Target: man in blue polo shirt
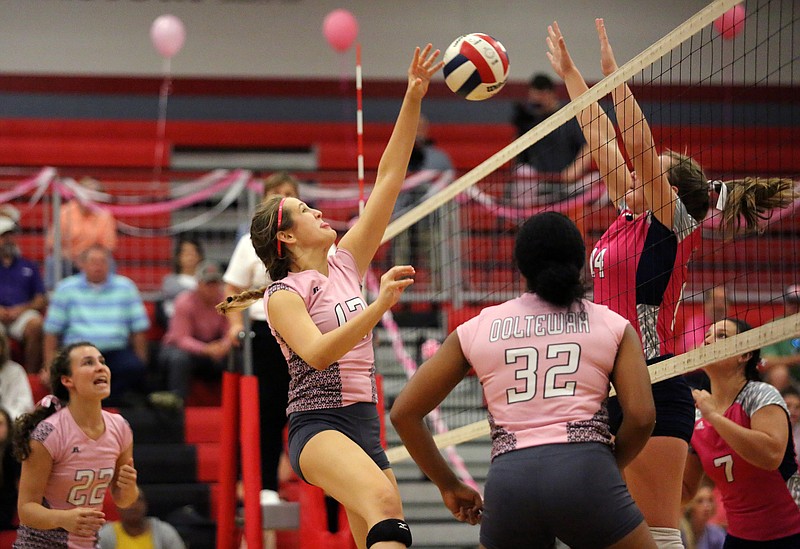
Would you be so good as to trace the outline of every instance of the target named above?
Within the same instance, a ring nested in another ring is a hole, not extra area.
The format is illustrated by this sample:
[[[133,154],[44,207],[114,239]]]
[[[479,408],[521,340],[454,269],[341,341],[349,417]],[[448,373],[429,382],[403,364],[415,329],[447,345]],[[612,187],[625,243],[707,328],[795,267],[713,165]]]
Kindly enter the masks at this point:
[[[90,341],[102,352],[112,372],[111,395],[105,403],[113,405],[124,403],[122,398],[126,393],[135,392],[144,395],[147,390],[146,384],[147,344],[146,332],[150,325],[142,299],[134,282],[127,277],[110,273],[111,253],[100,245],[94,245],[82,254],[80,260],[81,273],[66,278],[59,283],[52,294],[44,325],[44,351],[46,361],[51,360],[59,346],[79,341]]]
[[[15,237],[18,228],[17,221],[11,215],[0,215],[0,331],[4,331],[12,339],[22,343],[24,355],[23,364],[28,373],[38,373],[43,367],[42,354],[43,322],[42,313],[47,303],[45,291],[38,264],[21,256]],[[4,209],[4,214],[9,210]]]

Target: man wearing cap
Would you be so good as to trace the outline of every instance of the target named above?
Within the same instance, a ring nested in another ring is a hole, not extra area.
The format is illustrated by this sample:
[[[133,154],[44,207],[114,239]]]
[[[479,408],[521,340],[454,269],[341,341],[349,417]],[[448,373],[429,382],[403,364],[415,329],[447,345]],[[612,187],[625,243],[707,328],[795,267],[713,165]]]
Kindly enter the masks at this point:
[[[800,387],[800,347],[800,337],[795,337],[761,348],[762,364],[765,380],[775,386],[779,390],[783,390],[790,386]],[[800,312],[800,285],[789,285],[784,292],[784,318]]]
[[[15,208],[6,205],[0,213],[0,331],[4,331],[12,339],[22,343],[24,354],[23,364],[28,373],[37,373],[42,369],[43,321],[42,313],[47,305],[46,294],[38,265],[22,256],[15,240],[15,235],[18,229],[17,222],[19,218]]]
[[[226,317],[217,313],[215,305],[223,300],[222,272],[216,262],[204,261],[198,267],[196,273],[198,284],[196,289],[182,292],[175,300],[175,311],[163,340],[159,356],[159,364],[166,377],[168,390],[183,400],[188,396],[191,376],[194,372],[208,376],[219,377],[226,366],[226,360],[232,344],[228,336],[229,324]]]

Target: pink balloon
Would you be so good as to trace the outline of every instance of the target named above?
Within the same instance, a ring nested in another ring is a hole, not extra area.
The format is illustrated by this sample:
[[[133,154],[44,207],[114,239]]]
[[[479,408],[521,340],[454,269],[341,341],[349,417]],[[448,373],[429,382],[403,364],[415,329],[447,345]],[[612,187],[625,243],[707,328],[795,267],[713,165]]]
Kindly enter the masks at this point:
[[[328,14],[324,19],[323,24],[323,33],[326,39],[332,48],[338,52],[344,52],[350,47],[357,37],[358,31],[358,23],[355,17],[348,11],[344,9],[336,9]]]
[[[714,21],[714,27],[723,39],[730,40],[740,33],[744,29],[745,15],[746,15],[744,5],[737,4]]]
[[[151,40],[156,50],[165,58],[169,59],[179,52],[183,46],[186,34],[182,21],[177,17],[169,14],[165,14],[155,19],[151,27],[150,32]]]

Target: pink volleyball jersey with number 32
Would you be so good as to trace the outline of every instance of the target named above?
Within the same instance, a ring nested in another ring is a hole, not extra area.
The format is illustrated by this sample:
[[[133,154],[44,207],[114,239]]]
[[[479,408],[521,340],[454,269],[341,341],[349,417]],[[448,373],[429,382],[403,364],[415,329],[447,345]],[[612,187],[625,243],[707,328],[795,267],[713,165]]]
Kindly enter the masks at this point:
[[[535,294],[527,293],[502,304],[484,309],[479,315],[459,326],[457,332],[463,354],[475,370],[482,385],[487,402],[493,442],[492,458],[509,451],[538,445],[577,442],[598,442],[611,445],[611,439],[605,402],[608,396],[610,375],[613,369],[619,345],[628,322],[606,307],[584,300],[566,309],[549,304]]]
[[[105,495],[114,475],[117,461],[122,452],[131,446],[134,439],[129,424],[122,416],[105,411],[102,412],[106,430],[96,441],[88,437],[76,423],[68,407],[42,420],[31,434],[31,440],[40,442],[52,458],[52,469],[45,488],[43,505],[51,509],[68,510],[78,507],[102,510]],[[96,537],[79,537],[62,529],[40,530],[21,526],[14,547],[18,549],[94,549],[97,545]]]

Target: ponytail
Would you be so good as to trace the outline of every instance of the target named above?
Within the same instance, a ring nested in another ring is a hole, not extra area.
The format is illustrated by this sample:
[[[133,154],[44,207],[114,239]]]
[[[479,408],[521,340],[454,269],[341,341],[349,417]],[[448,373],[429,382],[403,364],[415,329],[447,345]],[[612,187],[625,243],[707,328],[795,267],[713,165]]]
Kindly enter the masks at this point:
[[[572,220],[562,214],[554,212],[545,212],[534,215],[524,222],[517,235],[514,250],[514,257],[517,267],[526,280],[528,291],[535,293],[551,304],[562,307],[567,307],[585,296],[585,287],[582,280],[582,271],[585,261],[585,247],[582,235]]]
[[[42,406],[40,402],[32,412],[24,414],[17,419],[14,427],[13,450],[15,458],[20,462],[28,458],[31,452],[30,440],[32,433],[41,421],[56,413],[60,407],[53,401],[47,406]]]
[[[228,312],[241,311],[247,308],[260,299],[264,297],[267,287],[264,286],[257,289],[248,290],[232,296],[228,296],[225,300],[216,305],[217,312],[223,315],[227,315]]]
[[[759,232],[764,229],[759,227],[759,222],[770,218],[774,209],[785,208],[800,196],[793,181],[787,179],[773,178],[748,177],[738,180],[712,183],[721,196],[716,206],[722,211],[722,221],[719,229],[725,234],[734,234],[740,232]]]
[[[585,296],[585,288],[582,282],[582,274],[580,269],[573,264],[566,263],[544,262],[533,280],[528,280],[528,289],[549,303],[561,307],[567,307],[575,301],[579,300]]]

